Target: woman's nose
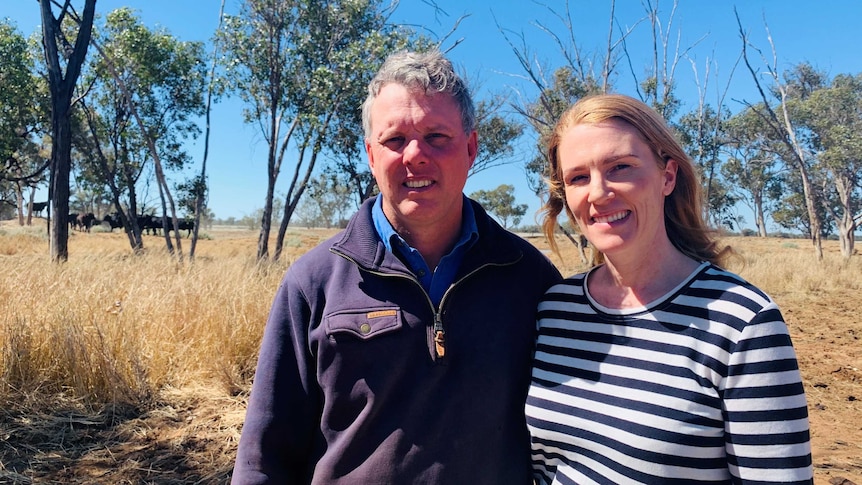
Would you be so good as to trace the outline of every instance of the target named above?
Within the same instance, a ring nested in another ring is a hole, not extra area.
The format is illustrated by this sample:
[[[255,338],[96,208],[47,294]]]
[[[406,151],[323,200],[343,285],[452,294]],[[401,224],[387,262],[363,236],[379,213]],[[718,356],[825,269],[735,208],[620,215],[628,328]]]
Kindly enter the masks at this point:
[[[600,202],[607,199],[614,197],[614,195],[604,178],[600,176],[591,176],[588,201],[592,203]]]

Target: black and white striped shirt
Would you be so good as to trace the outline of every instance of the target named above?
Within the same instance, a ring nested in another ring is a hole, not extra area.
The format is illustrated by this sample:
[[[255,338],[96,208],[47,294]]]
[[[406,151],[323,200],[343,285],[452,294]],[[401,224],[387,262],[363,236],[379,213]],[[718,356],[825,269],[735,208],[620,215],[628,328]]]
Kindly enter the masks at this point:
[[[813,483],[807,406],[796,358],[783,317],[774,302],[766,294],[734,274],[704,262],[686,281],[663,297],[643,308],[611,309],[598,305],[585,290],[586,273],[577,275],[549,289],[539,307],[537,348],[526,410],[531,435],[534,472],[539,484],[649,483]]]

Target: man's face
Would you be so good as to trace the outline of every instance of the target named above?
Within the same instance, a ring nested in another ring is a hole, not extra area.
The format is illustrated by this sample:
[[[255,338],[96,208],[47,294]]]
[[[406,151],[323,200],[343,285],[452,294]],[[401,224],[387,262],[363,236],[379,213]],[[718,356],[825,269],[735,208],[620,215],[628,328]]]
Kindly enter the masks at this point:
[[[477,132],[464,134],[459,108],[451,96],[440,94],[429,96],[423,92],[409,89],[401,85],[392,83],[383,86],[370,109],[371,136],[365,143],[370,167],[382,194],[384,214],[397,231],[412,232],[447,228],[460,223],[462,195],[468,172],[477,154]]]

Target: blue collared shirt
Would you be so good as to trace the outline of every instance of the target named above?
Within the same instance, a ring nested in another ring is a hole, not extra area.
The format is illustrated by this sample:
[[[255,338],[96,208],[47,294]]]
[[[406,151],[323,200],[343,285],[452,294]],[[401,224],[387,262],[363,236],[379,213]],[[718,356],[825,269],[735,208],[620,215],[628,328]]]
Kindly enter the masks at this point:
[[[372,209],[372,217],[377,233],[387,249],[400,257],[414,274],[430,297],[435,306],[439,305],[443,295],[453,282],[464,255],[478,238],[478,230],[473,209],[468,199],[464,197],[462,213],[461,233],[452,250],[441,259],[436,269],[431,271],[420,252],[409,245],[394,229],[384,214],[382,206],[382,196],[378,195],[377,199]]]

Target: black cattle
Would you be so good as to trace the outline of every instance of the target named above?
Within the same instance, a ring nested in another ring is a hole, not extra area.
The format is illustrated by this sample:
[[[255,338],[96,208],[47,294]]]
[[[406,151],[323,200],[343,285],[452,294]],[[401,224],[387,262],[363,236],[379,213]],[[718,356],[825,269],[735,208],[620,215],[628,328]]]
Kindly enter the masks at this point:
[[[45,201],[47,202],[35,202],[32,204],[32,208],[31,213],[32,214],[40,215],[43,210],[48,206],[49,202]]]
[[[190,237],[191,232],[194,228],[194,222],[192,219],[184,218],[178,220],[178,228],[180,231],[187,230],[187,237]],[[169,217],[168,222],[168,227],[167,232],[169,235],[173,228],[173,219]]]
[[[80,214],[76,217],[78,229],[83,231],[90,232],[92,226],[97,219],[93,213],[88,213],[84,214]]]
[[[147,214],[137,216],[138,225],[142,233],[150,234],[151,230],[153,235],[157,235],[157,229],[161,227],[161,219],[155,218],[154,216]]]
[[[68,216],[68,220],[70,227],[70,229],[78,230],[79,226],[78,225],[78,213],[70,213]]]
[[[115,228],[119,228],[123,227],[121,219],[118,213],[113,213],[111,214],[107,214],[104,218],[102,222],[107,222],[110,226],[111,233]]]

